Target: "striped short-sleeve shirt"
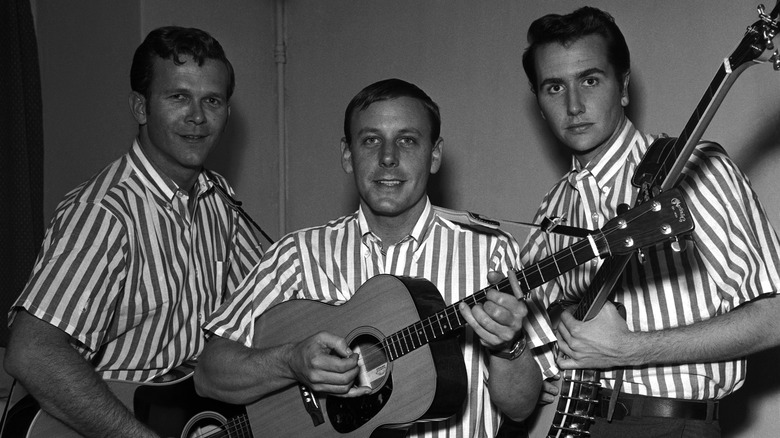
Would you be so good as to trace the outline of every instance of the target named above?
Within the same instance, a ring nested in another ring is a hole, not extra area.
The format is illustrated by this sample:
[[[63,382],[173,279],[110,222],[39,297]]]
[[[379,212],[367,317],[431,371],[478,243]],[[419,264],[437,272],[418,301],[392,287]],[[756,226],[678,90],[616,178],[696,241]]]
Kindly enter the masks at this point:
[[[684,252],[673,252],[668,244],[646,249],[644,265],[634,257],[616,286],[612,300],[624,304],[629,329],[633,331],[653,331],[689,325],[729,311],[764,294],[775,294],[780,283],[780,246],[777,236],[747,178],[735,165],[719,145],[701,142],[696,148],[684,169],[680,183],[696,227]],[[572,169],[545,195],[534,222],[553,216],[565,218],[567,225],[597,230],[615,215],[619,204],[633,205],[638,191],[631,183],[634,172],[654,138],[639,132],[628,120],[619,136],[610,147],[582,168],[574,159]],[[625,369],[621,391],[635,394],[698,400],[722,398],[740,387],[745,379],[745,359],[705,363],[639,366]],[[535,290],[533,295],[548,305],[559,298],[577,303],[602,262],[594,260]],[[572,244],[577,239],[558,234],[535,231],[529,235],[523,253],[522,263],[529,263]],[[604,386],[612,389],[615,379],[615,370],[601,372]]]
[[[155,169],[135,141],[129,152],[68,194],[56,209],[28,283],[9,313],[11,324],[16,311],[22,309],[68,333],[76,347],[103,378],[144,381],[164,373],[198,354],[206,343],[199,326],[227,297],[262,256],[260,243],[247,222],[215,193],[214,182],[232,191],[222,177],[212,172],[202,172],[197,179],[197,199],[191,211],[188,205],[188,195]]]
[[[308,299],[337,304],[345,303],[368,279],[379,274],[387,274],[425,278],[436,286],[446,304],[455,303],[488,286],[487,275],[489,271],[505,272],[517,266],[519,245],[510,236],[480,233],[453,223],[437,215],[429,203],[409,236],[382,252],[381,242],[369,229],[362,210],[320,226],[299,231],[286,236],[270,248],[259,265],[247,277],[228,303],[217,311],[204,328],[213,334],[237,341],[251,347],[255,320],[273,305],[290,299]],[[463,339],[463,350],[468,377],[469,393],[463,411],[446,422],[422,423],[413,427],[410,437],[468,437],[495,436],[500,419],[498,409],[491,403],[486,384],[488,370],[485,352],[473,331],[467,329]],[[531,346],[543,345],[555,338],[541,311],[532,305],[525,329]],[[544,371],[552,365],[552,355],[537,359]]]

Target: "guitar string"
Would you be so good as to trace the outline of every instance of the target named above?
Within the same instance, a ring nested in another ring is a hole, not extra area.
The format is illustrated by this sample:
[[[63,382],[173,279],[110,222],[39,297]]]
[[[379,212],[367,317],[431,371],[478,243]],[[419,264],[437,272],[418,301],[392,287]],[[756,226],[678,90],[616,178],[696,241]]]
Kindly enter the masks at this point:
[[[375,343],[365,346],[370,350],[363,355],[363,361],[386,358],[391,355],[382,352],[383,341],[387,340],[388,347],[397,345],[397,350],[402,353],[391,360],[397,359],[432,341],[427,338],[425,330],[430,329],[434,341],[441,334],[436,333],[435,325],[441,326],[441,322],[445,317],[448,323],[453,315],[458,323],[453,327],[451,323],[444,326],[441,335],[451,332],[465,325],[460,316],[458,306],[461,302],[474,301],[474,305],[480,302],[482,295],[486,296],[487,290],[495,288],[501,291],[512,288],[507,277],[496,284],[487,287],[443,309],[435,314],[396,332]],[[530,270],[540,271],[558,264],[558,255],[576,246],[582,246],[587,243],[587,239],[582,239],[564,250],[552,255],[533,265],[518,271],[515,275]],[[616,221],[610,221],[608,225],[593,234],[594,239],[601,241],[616,232],[625,232],[623,226]],[[658,233],[654,230],[641,230],[634,234],[641,240]],[[627,225],[653,212],[649,209],[644,212],[626,220]],[[417,326],[422,330],[425,340],[421,339],[418,330],[411,330]],[[413,347],[404,349],[401,341]],[[418,341],[416,343],[412,336],[413,332]],[[442,315],[441,319],[436,317]],[[610,228],[609,224],[614,224]],[[595,256],[588,259],[592,260]]]

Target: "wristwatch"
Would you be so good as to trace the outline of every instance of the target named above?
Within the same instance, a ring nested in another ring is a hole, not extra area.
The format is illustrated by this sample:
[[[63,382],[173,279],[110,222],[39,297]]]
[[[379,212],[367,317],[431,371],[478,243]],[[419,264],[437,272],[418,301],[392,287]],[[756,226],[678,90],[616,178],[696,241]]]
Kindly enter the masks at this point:
[[[526,339],[525,332],[523,332],[521,338],[514,343],[509,350],[504,349],[500,350],[488,350],[492,356],[508,360],[513,360],[521,356],[525,349],[527,344]]]

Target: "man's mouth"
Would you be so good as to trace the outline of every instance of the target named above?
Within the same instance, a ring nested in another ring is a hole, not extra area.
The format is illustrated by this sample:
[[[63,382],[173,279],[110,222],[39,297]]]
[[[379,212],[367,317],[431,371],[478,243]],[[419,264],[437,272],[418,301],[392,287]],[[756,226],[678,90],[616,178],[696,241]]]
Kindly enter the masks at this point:
[[[179,136],[188,141],[199,141],[207,137],[206,135],[195,135],[179,134],[181,135]]]
[[[375,182],[380,185],[390,187],[394,187],[399,185],[403,182],[399,180],[376,180]]]
[[[586,131],[594,124],[590,123],[576,123],[578,124],[573,124],[566,127],[567,131],[569,131],[573,133],[581,133]]]

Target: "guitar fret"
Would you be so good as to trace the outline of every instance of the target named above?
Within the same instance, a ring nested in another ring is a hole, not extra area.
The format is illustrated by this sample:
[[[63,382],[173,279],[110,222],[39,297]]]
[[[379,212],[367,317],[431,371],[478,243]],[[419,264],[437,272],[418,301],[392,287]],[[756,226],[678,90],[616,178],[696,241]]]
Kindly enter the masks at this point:
[[[393,352],[394,357],[400,357],[399,353],[398,355],[397,342],[397,336],[394,336],[393,339],[394,340],[390,343],[389,343],[388,347],[390,347],[392,352]]]
[[[406,350],[405,349],[404,354],[406,354],[410,351],[411,351],[410,345],[407,342],[408,338],[409,340],[408,336],[404,335],[403,337],[402,335],[403,343],[403,344]]]
[[[464,325],[464,321],[461,321],[461,315],[459,311],[458,311],[456,307],[455,310],[454,314],[456,318],[456,327],[460,327],[460,326]]]
[[[553,258],[553,262],[554,262],[557,273],[560,273],[561,271],[561,270],[558,265],[558,261],[554,254]]]
[[[425,330],[425,324],[419,324],[420,330],[422,333],[425,339],[426,344],[427,343],[431,341],[430,340]]]
[[[546,282],[544,278],[544,276],[541,270],[541,268],[540,264],[537,263],[536,267],[542,280],[542,282]],[[553,260],[555,259],[555,255],[552,256]]]
[[[525,290],[527,291],[531,289],[531,287],[525,274],[525,270],[521,270],[520,269],[519,274],[522,275],[522,279],[525,283]]]
[[[443,334],[444,332],[443,328],[441,324],[441,316],[437,314],[437,321],[439,328],[440,334]]]
[[[434,340],[438,338],[435,331],[433,327],[434,321],[434,317],[430,317],[426,319],[426,324],[424,325],[427,334],[426,339],[429,339],[429,343],[430,342]]]
[[[417,339],[417,345],[418,347],[424,344],[421,338],[420,337],[420,331],[418,328],[418,327],[420,323],[418,322],[413,325],[414,329],[414,333]]]

